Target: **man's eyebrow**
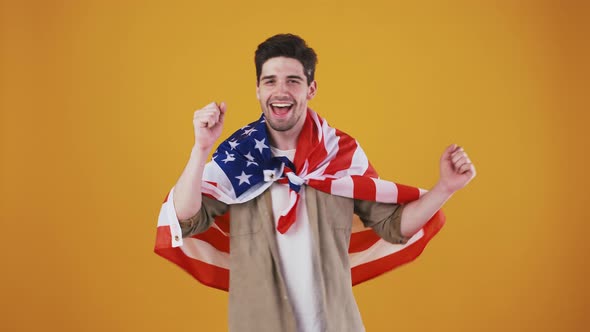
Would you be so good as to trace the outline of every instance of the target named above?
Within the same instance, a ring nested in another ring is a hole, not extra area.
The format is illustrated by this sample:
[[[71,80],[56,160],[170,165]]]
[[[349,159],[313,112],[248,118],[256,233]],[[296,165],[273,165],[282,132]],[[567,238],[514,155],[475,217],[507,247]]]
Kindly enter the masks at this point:
[[[296,75],[288,75],[287,78],[294,79],[304,80],[303,79],[303,77]]]
[[[278,77],[275,75],[265,75],[267,76],[263,76],[259,79],[262,81],[263,80],[271,79],[275,79]],[[288,75],[287,78],[289,79],[293,79],[304,80],[303,77],[302,77],[298,75]]]

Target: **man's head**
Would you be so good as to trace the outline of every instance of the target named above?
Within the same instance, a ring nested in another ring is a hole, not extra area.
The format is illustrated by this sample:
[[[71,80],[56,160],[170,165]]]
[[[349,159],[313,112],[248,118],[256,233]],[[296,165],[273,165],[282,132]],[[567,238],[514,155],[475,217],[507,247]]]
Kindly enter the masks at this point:
[[[305,41],[296,35],[275,35],[259,45],[255,57],[257,73],[257,95],[273,139],[277,147],[291,145],[293,137],[297,137],[303,125],[307,111],[307,102],[314,97],[317,89],[317,84],[314,79],[315,66],[317,59],[314,51],[306,45]]]
[[[304,69],[304,73],[307,79],[307,84],[309,85],[314,81],[315,67],[317,63],[317,56],[314,50],[307,46],[306,42],[301,37],[291,34],[278,34],[269,38],[259,45],[255,53],[255,61],[257,80],[258,85],[260,82],[260,77],[263,65],[268,60],[275,57],[284,57],[296,59],[301,63]]]

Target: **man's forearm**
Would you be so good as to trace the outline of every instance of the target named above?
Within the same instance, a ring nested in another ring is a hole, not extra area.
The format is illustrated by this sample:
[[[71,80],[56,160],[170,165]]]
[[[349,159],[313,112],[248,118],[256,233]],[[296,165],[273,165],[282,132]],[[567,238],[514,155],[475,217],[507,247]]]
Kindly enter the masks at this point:
[[[417,200],[406,204],[402,212],[401,227],[401,232],[404,236],[409,237],[413,235],[423,227],[426,223],[443,205],[453,194],[437,183],[433,189],[422,196]]]
[[[194,147],[191,152],[190,158],[184,170],[174,188],[174,205],[176,210],[177,218],[181,220],[187,219],[193,216],[200,210],[202,198],[201,193],[201,185],[204,168],[209,152],[208,150],[204,150]]]

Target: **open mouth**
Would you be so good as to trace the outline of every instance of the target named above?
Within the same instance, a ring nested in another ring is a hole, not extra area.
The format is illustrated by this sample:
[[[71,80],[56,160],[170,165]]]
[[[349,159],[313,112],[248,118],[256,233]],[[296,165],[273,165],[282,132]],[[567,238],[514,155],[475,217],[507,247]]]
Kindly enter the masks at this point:
[[[274,102],[270,104],[271,111],[276,115],[279,116],[284,116],[294,107],[293,103],[289,102]]]

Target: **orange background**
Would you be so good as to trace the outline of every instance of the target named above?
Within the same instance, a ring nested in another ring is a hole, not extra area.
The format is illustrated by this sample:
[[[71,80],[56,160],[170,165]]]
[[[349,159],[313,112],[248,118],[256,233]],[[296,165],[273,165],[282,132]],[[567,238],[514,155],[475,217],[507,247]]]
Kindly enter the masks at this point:
[[[226,331],[227,294],[200,285],[179,269],[152,253],[159,205],[184,168],[192,143],[192,112],[212,101],[226,100],[229,109],[223,137],[260,114],[255,94],[254,50],[261,41],[278,32],[301,34],[319,54],[317,73],[319,93],[310,105],[332,124],[358,138],[383,178],[430,189],[438,177],[438,159],[446,145],[456,142],[464,146],[477,166],[478,177],[446,205],[447,224],[418,261],[354,289],[367,331],[587,331],[589,323],[588,209],[589,176],[585,175],[589,116],[589,11],[582,1],[445,1],[401,3],[368,1],[284,1],[252,1],[3,1],[0,9],[1,41],[0,101],[2,254],[0,330],[13,331]]]

